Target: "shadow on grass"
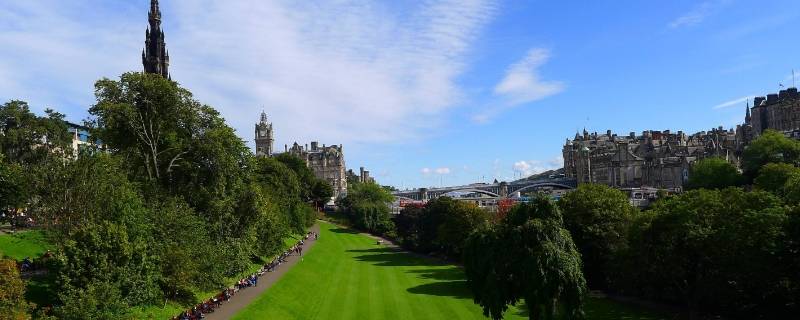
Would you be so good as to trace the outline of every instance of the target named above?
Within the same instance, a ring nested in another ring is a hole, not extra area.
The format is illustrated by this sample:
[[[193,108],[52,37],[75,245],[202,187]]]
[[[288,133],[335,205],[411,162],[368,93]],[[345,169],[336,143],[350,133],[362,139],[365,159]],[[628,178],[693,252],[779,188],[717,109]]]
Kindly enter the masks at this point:
[[[415,287],[407,288],[408,293],[427,295],[449,297],[464,299],[473,299],[471,294],[466,286],[466,280],[455,280],[453,281],[441,281],[423,284]]]
[[[464,280],[465,276],[464,272],[460,269],[454,266],[447,268],[426,269],[420,270],[411,270],[407,272],[409,273],[416,274],[420,277],[427,279],[430,279],[443,281]]]
[[[368,262],[374,265],[379,266],[391,267],[408,266],[419,266],[423,264],[419,261],[405,257],[401,254],[395,253],[378,253],[374,254],[371,254],[356,256],[353,258],[362,262]]]
[[[335,233],[354,234],[359,234],[359,232],[351,229],[339,228],[335,228],[328,230]]]

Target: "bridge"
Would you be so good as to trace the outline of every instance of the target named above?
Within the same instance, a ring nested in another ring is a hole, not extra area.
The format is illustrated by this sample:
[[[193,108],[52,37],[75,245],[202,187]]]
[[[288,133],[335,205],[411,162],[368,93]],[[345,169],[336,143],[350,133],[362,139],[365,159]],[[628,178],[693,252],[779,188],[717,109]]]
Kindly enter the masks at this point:
[[[484,183],[478,183],[466,185],[437,188],[423,188],[393,192],[393,195],[400,200],[426,202],[429,200],[444,196],[449,196],[463,200],[479,201],[484,200],[498,200],[519,197],[522,192],[532,191],[555,190],[571,190],[577,188],[577,180],[560,177],[558,178],[548,178],[533,180],[522,180],[511,182],[502,182],[490,184]]]

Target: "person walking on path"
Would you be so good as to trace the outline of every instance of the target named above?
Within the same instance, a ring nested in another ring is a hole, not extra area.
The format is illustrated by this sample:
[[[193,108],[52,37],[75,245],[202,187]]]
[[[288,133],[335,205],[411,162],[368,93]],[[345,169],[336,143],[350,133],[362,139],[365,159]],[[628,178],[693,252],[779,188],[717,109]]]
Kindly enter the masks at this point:
[[[288,255],[285,259],[283,263],[272,272],[259,280],[259,285],[248,289],[239,291],[235,296],[211,313],[205,315],[205,320],[219,320],[230,319],[238,312],[243,309],[279,280],[288,270],[302,259],[300,256]],[[303,249],[310,249],[317,241],[306,241],[297,247],[301,253]],[[320,229],[319,224],[316,224],[310,228],[316,234]]]

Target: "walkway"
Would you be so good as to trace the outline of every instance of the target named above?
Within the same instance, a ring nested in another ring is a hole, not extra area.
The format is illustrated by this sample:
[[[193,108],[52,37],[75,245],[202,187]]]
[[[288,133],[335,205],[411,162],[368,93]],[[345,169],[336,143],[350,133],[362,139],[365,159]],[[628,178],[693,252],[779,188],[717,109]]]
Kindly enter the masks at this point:
[[[219,320],[230,319],[239,311],[248,305],[280,279],[294,265],[301,260],[302,256],[290,255],[287,259],[287,261],[283,263],[272,272],[267,273],[258,279],[258,286],[247,288],[240,291],[227,302],[223,304],[212,313],[206,315],[205,320]],[[304,255],[317,242],[310,237],[303,246]],[[315,233],[320,233],[319,224],[317,223],[309,230]]]

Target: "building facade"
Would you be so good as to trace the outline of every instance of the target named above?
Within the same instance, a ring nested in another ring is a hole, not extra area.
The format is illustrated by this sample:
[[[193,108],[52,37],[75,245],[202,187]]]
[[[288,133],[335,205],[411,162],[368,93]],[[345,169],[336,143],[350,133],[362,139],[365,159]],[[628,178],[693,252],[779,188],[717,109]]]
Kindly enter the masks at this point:
[[[327,146],[323,144],[320,148],[318,142],[314,141],[309,148],[308,146],[301,146],[295,142],[292,146],[285,151],[290,154],[298,157],[304,160],[309,168],[310,168],[317,178],[322,179],[329,182],[332,187],[334,200],[335,199],[345,195],[347,191],[347,180],[346,165],[342,145],[338,145]]]
[[[775,93],[754,98],[752,107],[748,106],[745,117],[745,122],[737,128],[741,138],[748,142],[757,137],[766,130],[770,129],[782,132],[786,135],[795,138],[800,138],[800,95],[797,88],[792,87]]]
[[[719,128],[688,135],[680,131],[675,133],[668,131],[645,131],[638,136],[633,132],[625,136],[619,136],[608,130],[606,134],[588,133],[585,129],[582,135],[578,134],[571,140],[567,140],[562,150],[564,161],[565,177],[576,179],[578,183],[598,183],[617,188],[639,188],[648,187],[672,190],[680,190],[688,178],[690,166],[697,160],[709,157],[720,157],[737,165],[742,142],[738,140],[735,130],[726,130]]]

